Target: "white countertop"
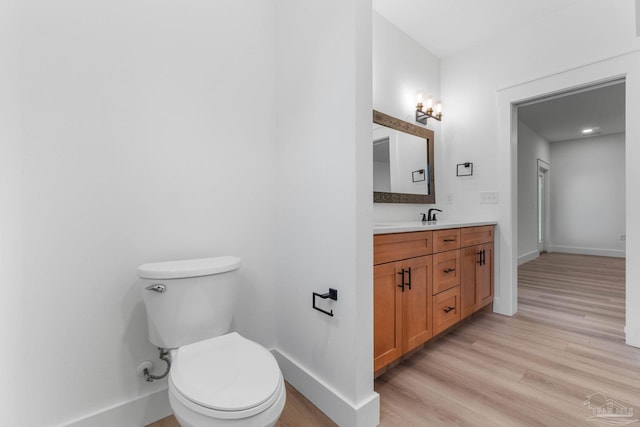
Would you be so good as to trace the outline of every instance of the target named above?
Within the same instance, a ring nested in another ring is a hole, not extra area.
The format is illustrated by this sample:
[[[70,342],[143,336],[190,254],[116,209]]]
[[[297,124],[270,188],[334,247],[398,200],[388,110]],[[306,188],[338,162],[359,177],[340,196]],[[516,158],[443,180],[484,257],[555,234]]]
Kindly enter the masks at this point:
[[[420,221],[392,222],[374,224],[374,234],[386,234],[419,231],[427,231],[444,229],[466,227],[492,225],[497,225],[496,221],[449,221],[446,220],[433,223],[424,223]]]

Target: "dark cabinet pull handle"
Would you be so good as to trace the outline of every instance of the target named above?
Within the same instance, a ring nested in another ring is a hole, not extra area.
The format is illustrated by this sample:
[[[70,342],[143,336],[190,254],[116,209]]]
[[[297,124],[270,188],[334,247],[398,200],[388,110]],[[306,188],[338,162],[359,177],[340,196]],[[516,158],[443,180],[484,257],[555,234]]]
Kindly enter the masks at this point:
[[[454,239],[444,239],[443,241],[448,243],[451,242],[456,242],[457,239],[453,238]]]
[[[405,286],[409,288],[410,291],[411,289],[411,267],[405,270],[404,267],[401,272],[397,273],[403,277],[400,279],[400,283],[397,287],[402,288],[402,292],[404,292],[404,288]],[[405,272],[409,277],[409,281],[405,283],[404,276]]]
[[[407,286],[410,291],[412,286],[411,273],[411,268],[408,268],[406,271],[403,267],[402,271],[396,274],[401,275],[401,284],[396,286],[402,288],[402,292],[406,291],[405,290],[405,286]],[[405,273],[407,273],[408,277],[408,282],[405,282]]]
[[[455,309],[456,308],[452,306],[448,306],[450,307],[447,307],[443,309],[444,313],[448,313]]]
[[[446,274],[450,273],[455,271],[455,269],[447,268],[449,269],[444,270],[443,272]]]
[[[478,257],[479,255],[479,260],[476,262],[481,266],[486,265],[486,254],[485,249],[483,249],[477,252]]]
[[[401,275],[401,284],[396,286],[402,288],[402,292],[404,292],[405,291],[404,286],[405,286],[405,282],[404,277],[405,271],[403,268],[402,271],[397,273],[399,275]]]

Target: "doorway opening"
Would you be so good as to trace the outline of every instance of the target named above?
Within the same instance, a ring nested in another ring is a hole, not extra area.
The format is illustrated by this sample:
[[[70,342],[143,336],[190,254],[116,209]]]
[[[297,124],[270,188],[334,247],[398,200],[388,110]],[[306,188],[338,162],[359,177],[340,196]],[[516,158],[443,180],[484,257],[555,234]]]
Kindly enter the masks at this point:
[[[526,271],[534,277],[527,276],[522,289],[523,304],[532,297],[526,286],[535,278],[536,271],[547,267],[550,262],[556,271],[564,271],[567,275],[556,281],[551,292],[580,294],[581,289],[588,289],[588,280],[580,275],[596,264],[604,266],[589,272],[600,277],[609,274],[610,283],[618,282],[622,287],[615,290],[620,307],[624,307],[624,259],[626,255],[625,240],[626,235],[625,108],[626,82],[623,78],[535,99],[516,105],[513,123],[517,129],[517,220],[518,272]],[[620,337],[624,337],[624,317],[618,323],[619,309],[607,323],[615,328]],[[608,319],[609,307],[600,307],[603,319]],[[562,311],[560,305],[549,307],[550,312]]]
[[[621,236],[626,235],[625,205],[625,80],[619,79],[593,86],[532,100],[517,106],[518,202],[518,264],[535,259],[541,252],[558,252],[617,257],[625,257],[625,246]],[[554,171],[551,178],[551,164]]]

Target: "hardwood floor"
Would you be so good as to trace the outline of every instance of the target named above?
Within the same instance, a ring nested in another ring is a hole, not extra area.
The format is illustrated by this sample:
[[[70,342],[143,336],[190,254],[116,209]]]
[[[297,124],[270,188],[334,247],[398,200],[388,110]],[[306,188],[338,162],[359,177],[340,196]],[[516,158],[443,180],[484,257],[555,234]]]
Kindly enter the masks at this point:
[[[287,396],[285,407],[276,427],[328,427],[337,426],[331,420],[307,399],[294,388],[286,382]],[[148,427],[181,427],[174,417],[170,416],[147,426]]]
[[[519,268],[519,311],[513,318],[481,311],[443,337],[427,344],[424,348],[377,379],[374,387],[381,397],[381,427],[434,426],[549,426],[558,427],[607,425],[586,420],[594,413],[585,403],[589,395],[598,392],[637,414],[631,420],[640,418],[640,349],[624,345],[624,300],[625,259],[561,254],[546,254]],[[331,421],[293,388],[287,385],[287,403],[278,427],[335,426]],[[179,427],[172,416],[149,427]],[[604,403],[598,394],[591,399],[594,406]]]
[[[590,394],[599,392],[636,414],[631,420],[637,419],[640,406],[640,349],[624,345],[624,297],[625,259],[562,254],[545,254],[519,268],[519,311],[513,318],[481,311],[442,338],[426,345],[422,350],[376,380],[375,388],[381,395],[381,426],[593,426],[594,422],[586,421],[594,413],[585,403]],[[595,395],[591,401],[593,407],[604,404],[602,395]]]

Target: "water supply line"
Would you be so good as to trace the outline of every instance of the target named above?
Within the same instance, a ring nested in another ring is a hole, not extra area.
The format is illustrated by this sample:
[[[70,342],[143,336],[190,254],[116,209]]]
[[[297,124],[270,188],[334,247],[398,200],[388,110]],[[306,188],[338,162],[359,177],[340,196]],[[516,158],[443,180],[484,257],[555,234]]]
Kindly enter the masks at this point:
[[[150,373],[148,368],[144,368],[143,373],[144,377],[146,381],[150,382],[161,379],[167,376],[170,370],[171,364],[171,360],[169,356],[169,351],[163,348],[159,348],[159,358],[165,362],[167,366],[164,372],[160,375],[153,375]]]

